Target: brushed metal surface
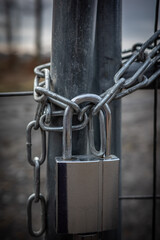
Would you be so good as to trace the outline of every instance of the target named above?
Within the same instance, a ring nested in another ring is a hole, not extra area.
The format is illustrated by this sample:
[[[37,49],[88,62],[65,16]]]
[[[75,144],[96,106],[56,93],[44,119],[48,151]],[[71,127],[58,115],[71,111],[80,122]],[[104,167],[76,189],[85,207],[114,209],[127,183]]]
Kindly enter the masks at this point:
[[[119,182],[119,169],[120,159],[113,155],[110,155],[107,159],[103,161],[103,214],[103,231],[114,229],[116,229],[118,225],[118,206]]]
[[[96,159],[92,156],[73,156],[74,159],[70,161],[65,161],[61,158],[56,158],[57,185],[56,188],[56,226],[57,232],[62,233],[70,233],[74,234],[79,233],[88,233],[99,232],[108,230],[113,229],[117,227],[118,211],[118,181],[119,163],[119,159],[114,156],[110,156],[106,159]]]

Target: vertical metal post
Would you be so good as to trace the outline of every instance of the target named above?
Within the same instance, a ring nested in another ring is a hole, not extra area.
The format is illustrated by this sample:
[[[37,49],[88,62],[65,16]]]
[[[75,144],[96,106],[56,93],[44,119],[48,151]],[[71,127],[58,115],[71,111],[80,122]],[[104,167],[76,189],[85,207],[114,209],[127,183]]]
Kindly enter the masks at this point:
[[[116,0],[108,1],[102,0],[98,2],[97,23],[96,46],[96,71],[95,80],[97,83],[96,89],[99,89],[99,94],[103,92],[107,89],[111,87],[114,83],[113,77],[120,67],[121,61],[121,0]],[[120,101],[115,101],[111,104],[112,110],[112,152],[120,158],[120,148],[121,150],[120,141],[120,121],[121,117],[120,113]]]
[[[106,1],[88,0],[65,0],[53,0],[53,16],[51,66],[51,77],[55,87],[56,92],[70,99],[79,94],[87,92],[95,92],[99,94],[108,88],[113,85],[113,77],[120,65],[121,53],[121,0]],[[62,155],[62,135],[59,133],[49,133],[47,177],[48,202],[47,207],[47,227],[46,240],[61,239],[73,239],[73,235],[61,235],[57,236],[55,232],[55,156],[59,156]],[[112,125],[112,152],[119,156],[120,156],[120,102],[119,101],[112,103],[112,116],[113,120]],[[72,138],[76,140],[76,144],[73,143],[73,150],[74,154],[82,154],[86,152],[84,132],[76,132]],[[116,231],[110,231],[103,234],[101,238],[116,239]],[[57,120],[60,124],[61,119]]]
[[[93,83],[96,87],[96,90],[99,94],[103,92],[107,89],[111,87],[114,83],[113,77],[120,67],[121,61],[121,4],[121,0],[114,0],[110,1],[102,0],[98,2],[97,21],[96,44],[95,64],[96,72],[94,80],[98,82]],[[121,101],[115,101],[111,104],[112,118],[112,142],[111,146],[112,150],[112,153],[121,158],[121,139],[120,141],[121,133]],[[111,240],[112,239],[120,239],[120,223],[119,225],[119,230],[113,231],[108,231],[102,234],[102,238],[103,240],[107,239]]]
[[[156,238],[156,210],[157,204],[156,199],[157,181],[157,120],[158,94],[158,80],[157,78],[154,84],[154,102],[153,127],[153,198],[152,215],[152,239],[155,240]],[[156,0],[155,9],[155,18],[154,27],[154,31],[155,33],[158,29],[159,10],[159,0]],[[157,41],[155,41],[155,46],[157,45]]]
[[[53,2],[52,50],[51,57],[51,77],[55,87],[56,92],[70,99],[79,94],[88,92],[92,92],[91,86],[93,85],[93,59],[95,44],[96,24],[97,4],[97,0],[55,0]],[[61,235],[57,236],[55,232],[55,156],[62,156],[62,135],[59,133],[49,133],[49,139],[47,177],[48,202],[47,207],[47,229],[46,238],[47,240],[60,239],[72,239],[73,235]],[[84,130],[79,132],[75,132],[73,136],[73,154],[83,154],[86,150],[86,139]],[[61,119],[59,119],[59,123],[62,124]]]

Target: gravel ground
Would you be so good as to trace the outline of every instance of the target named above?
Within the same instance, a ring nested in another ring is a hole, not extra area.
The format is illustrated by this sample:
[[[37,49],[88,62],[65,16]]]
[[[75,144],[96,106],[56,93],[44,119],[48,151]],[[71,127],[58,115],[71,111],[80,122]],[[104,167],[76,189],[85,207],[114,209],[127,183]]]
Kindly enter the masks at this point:
[[[26,227],[26,202],[28,197],[33,191],[33,170],[26,160],[25,133],[26,124],[34,118],[35,104],[32,97],[13,97],[11,98],[0,98],[0,105],[1,116],[0,121],[0,158],[1,162],[0,175],[0,204],[1,208],[0,215],[0,240],[27,240],[32,239],[28,234]],[[153,133],[153,91],[148,90],[144,91],[139,91],[125,98],[122,103],[122,195],[137,195],[152,194],[152,172],[153,166],[152,153],[153,143],[152,145]],[[142,239],[151,240],[151,231],[152,227],[151,223],[152,215],[152,200],[122,200],[122,239],[138,240]],[[157,194],[160,194],[160,176],[159,172],[160,168],[160,109],[158,109],[158,144],[157,159]],[[157,199],[157,240],[160,239],[160,231],[158,227],[160,223],[160,201]],[[46,192],[45,186],[46,178],[46,168],[44,164],[41,174],[42,188],[42,192]],[[34,144],[37,154],[39,151],[39,137],[37,134],[34,138]],[[33,219],[39,219],[38,210]]]

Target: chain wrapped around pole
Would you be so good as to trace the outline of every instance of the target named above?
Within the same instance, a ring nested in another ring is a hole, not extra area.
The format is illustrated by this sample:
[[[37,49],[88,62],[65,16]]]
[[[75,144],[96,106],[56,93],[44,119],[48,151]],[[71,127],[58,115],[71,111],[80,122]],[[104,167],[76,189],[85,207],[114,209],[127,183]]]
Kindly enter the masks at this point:
[[[67,98],[52,92],[54,86],[51,86],[50,75],[50,63],[38,66],[34,70],[36,75],[34,81],[34,100],[38,103],[34,121],[30,122],[27,127],[27,158],[30,165],[34,167],[34,186],[35,192],[29,197],[27,206],[28,222],[28,229],[30,234],[35,237],[41,236],[45,231],[46,226],[45,225],[46,205],[44,196],[40,192],[40,166],[44,163],[46,155],[46,131],[63,131],[63,126],[58,126],[50,127],[50,121],[59,116],[63,117],[65,108],[69,105],[74,111],[74,115],[77,115],[78,124],[72,126],[72,130],[75,131],[81,130],[87,126],[89,122],[89,118],[90,114],[95,115],[99,112],[100,114],[105,103],[109,104],[114,100],[119,99],[129,94],[150,84],[160,76],[160,69],[158,65],[160,57],[160,29],[143,44],[138,43],[133,46],[132,49],[124,51],[122,54],[122,59],[123,65],[115,75],[114,80],[115,84],[99,96],[103,99],[95,106],[89,102],[84,106],[80,106],[74,102]],[[41,226],[39,231],[34,231],[32,224],[32,205],[33,201],[36,203],[41,202]],[[32,158],[32,129],[36,130],[40,129],[41,135],[41,156]],[[137,66],[130,77],[126,78],[127,71],[135,64]],[[152,68],[155,70],[152,74],[148,74]],[[157,46],[153,45],[155,41],[157,41]],[[55,110],[55,106],[57,106],[59,110]]]
[[[118,99],[130,94],[135,91],[151,84],[160,74],[160,69],[157,69],[151,76],[147,77],[146,72],[150,70],[154,65],[159,63],[160,55],[160,42],[154,48],[154,42],[159,40],[160,34],[160,30],[159,30],[143,44],[139,43],[134,45],[131,50],[124,51],[122,54],[130,54],[125,57],[121,56],[123,61],[127,59],[119,71],[115,74],[114,78],[115,84],[109,89],[100,95],[102,98],[101,102],[96,105],[93,111],[93,115],[97,114],[105,103],[109,103],[114,100]],[[78,113],[80,114],[80,108],[74,103],[70,100],[50,91],[46,86],[47,85],[46,80],[49,79],[49,69],[46,77],[45,71],[46,71],[45,67],[50,67],[50,63],[49,63],[36,67],[34,71],[36,75],[34,87],[34,92],[35,100],[42,101],[44,100],[44,96],[46,97],[46,101],[51,102],[56,105],[64,109],[69,105]],[[134,73],[133,76],[126,79],[124,76],[128,70],[134,63],[138,64],[138,67]],[[45,80],[38,85],[38,78],[45,78]],[[59,129],[56,130],[59,131]]]

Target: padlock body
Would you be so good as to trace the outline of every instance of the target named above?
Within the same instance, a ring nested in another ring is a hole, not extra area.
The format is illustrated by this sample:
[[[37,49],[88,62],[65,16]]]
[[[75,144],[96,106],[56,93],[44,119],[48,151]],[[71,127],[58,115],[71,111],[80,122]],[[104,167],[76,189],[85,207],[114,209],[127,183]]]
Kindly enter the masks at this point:
[[[103,204],[102,211],[102,231],[105,231],[113,229],[117,229],[118,225],[118,219],[119,193],[119,171],[120,159],[114,155],[110,155],[107,159],[103,160],[103,165],[102,169],[103,173],[103,180],[102,185],[103,191],[102,189],[103,195],[102,200]]]
[[[61,158],[57,157],[56,160],[56,220],[56,228],[58,233],[68,233],[72,234],[83,233],[90,233],[104,231],[116,228],[117,224],[118,212],[118,183],[119,161],[117,157],[112,156],[106,159],[97,159],[93,156],[73,156],[72,160],[65,160]]]

